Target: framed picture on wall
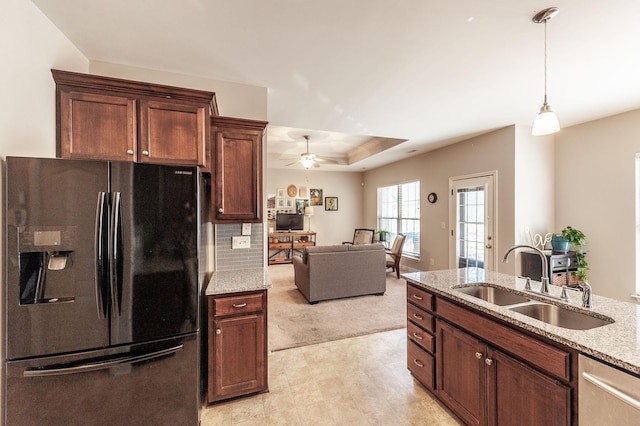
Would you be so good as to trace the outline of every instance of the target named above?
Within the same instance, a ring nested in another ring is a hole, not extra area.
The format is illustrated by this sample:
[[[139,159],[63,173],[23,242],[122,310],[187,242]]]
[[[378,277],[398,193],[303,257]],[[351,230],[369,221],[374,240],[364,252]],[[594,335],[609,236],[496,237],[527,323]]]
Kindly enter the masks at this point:
[[[284,198],[286,197],[286,193],[284,188],[278,188],[277,191],[277,197],[280,198]]]
[[[325,197],[325,210],[328,211],[338,211],[338,197]]]
[[[323,190],[321,189],[313,189],[313,187],[310,191],[310,205],[313,206],[319,206],[323,205]]]
[[[304,210],[309,204],[309,200],[299,198],[295,200],[296,204],[296,213],[299,214],[304,214]]]
[[[302,187],[302,186],[298,188],[298,197],[301,198],[307,199],[309,197],[307,187]]]
[[[282,198],[278,198],[276,201],[276,208],[281,209],[287,208],[286,207],[286,199]]]

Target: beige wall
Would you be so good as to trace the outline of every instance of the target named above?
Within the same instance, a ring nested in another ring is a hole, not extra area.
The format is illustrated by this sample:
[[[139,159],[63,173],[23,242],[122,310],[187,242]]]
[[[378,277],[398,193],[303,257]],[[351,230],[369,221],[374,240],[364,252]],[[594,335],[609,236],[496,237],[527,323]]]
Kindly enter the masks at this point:
[[[515,126],[510,126],[496,131],[373,170],[365,172],[364,220],[367,225],[375,227],[376,221],[376,191],[377,187],[417,180],[421,181],[421,257],[419,261],[403,260],[403,266],[418,270],[428,270],[447,269],[449,265],[449,252],[450,236],[448,186],[449,178],[484,172],[497,171],[496,191],[498,210],[496,214],[497,234],[497,242],[494,247],[496,255],[500,255],[515,242],[514,196],[515,186],[514,182]],[[498,271],[515,274],[515,261],[505,265],[498,261]],[[437,204],[431,204],[426,201],[429,192],[435,192],[438,196]],[[445,229],[440,228],[443,221],[446,225]]]
[[[630,295],[635,293],[635,266],[637,255],[635,248],[635,154],[640,152],[640,109],[564,129],[556,135],[555,152],[555,175],[556,179],[555,220],[557,231],[568,225],[581,230],[586,234],[588,241],[586,258],[590,265],[589,280],[595,293],[620,300],[630,301]]]
[[[0,55],[3,65],[0,69],[3,92],[0,98],[0,156],[32,156],[55,157],[55,84],[50,72],[50,68],[64,68],[72,71],[87,72],[89,67],[89,61],[42,13],[32,2],[21,0],[3,0],[0,7]]]
[[[555,179],[554,162],[554,139],[553,135],[535,137],[531,135],[531,127],[525,126],[516,126],[515,181],[515,243],[522,244],[531,244],[529,233],[533,235],[538,234],[542,236],[555,231],[554,218],[554,185]]]
[[[265,197],[269,194],[275,194],[278,188],[287,188],[291,183],[298,187],[302,186],[323,189],[323,196],[338,197],[338,211],[325,211],[324,206],[314,206],[314,214],[311,219],[311,230],[317,232],[317,245],[324,245],[339,244],[345,241],[352,241],[355,228],[368,227],[375,227],[375,219],[373,224],[362,223],[363,213],[363,190],[361,173],[325,172],[316,170],[274,169],[267,169],[264,191]],[[308,225],[305,218],[305,230]]]

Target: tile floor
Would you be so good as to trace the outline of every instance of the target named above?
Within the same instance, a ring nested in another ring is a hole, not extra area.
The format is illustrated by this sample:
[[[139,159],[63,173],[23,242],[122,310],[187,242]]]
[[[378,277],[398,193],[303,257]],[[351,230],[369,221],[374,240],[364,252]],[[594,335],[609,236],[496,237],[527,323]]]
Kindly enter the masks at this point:
[[[233,425],[422,425],[457,425],[461,424],[410,375],[406,367],[406,328],[314,345],[274,352],[269,355],[269,384],[270,392],[210,406],[201,413],[202,426]]]

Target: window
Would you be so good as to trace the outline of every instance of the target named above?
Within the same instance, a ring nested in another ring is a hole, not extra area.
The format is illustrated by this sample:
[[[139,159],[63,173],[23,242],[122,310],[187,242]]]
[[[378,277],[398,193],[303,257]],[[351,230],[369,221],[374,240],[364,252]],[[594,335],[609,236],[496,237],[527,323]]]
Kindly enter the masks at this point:
[[[393,239],[397,234],[401,233],[406,235],[403,251],[403,255],[414,257],[419,257],[420,253],[420,183],[417,181],[397,185],[378,188],[377,193],[377,225],[379,230],[387,230],[390,234],[389,238]]]

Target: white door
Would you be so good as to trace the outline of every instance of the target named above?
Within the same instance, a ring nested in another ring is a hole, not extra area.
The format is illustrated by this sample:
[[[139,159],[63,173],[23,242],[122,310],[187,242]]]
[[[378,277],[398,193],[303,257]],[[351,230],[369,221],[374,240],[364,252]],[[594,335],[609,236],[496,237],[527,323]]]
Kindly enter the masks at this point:
[[[450,178],[450,222],[453,226],[450,231],[450,268],[471,267],[477,267],[489,270],[495,270],[493,246],[495,241],[494,214],[494,189],[495,173],[468,177]]]

